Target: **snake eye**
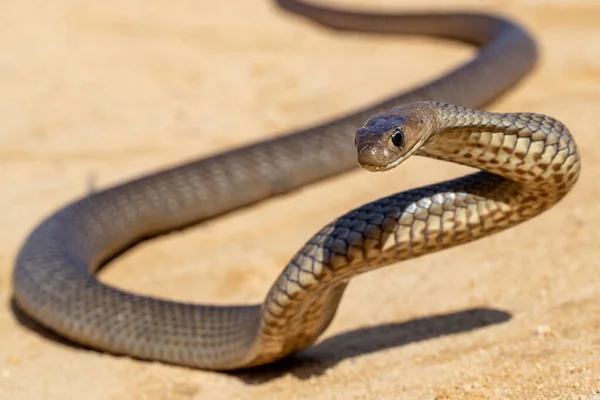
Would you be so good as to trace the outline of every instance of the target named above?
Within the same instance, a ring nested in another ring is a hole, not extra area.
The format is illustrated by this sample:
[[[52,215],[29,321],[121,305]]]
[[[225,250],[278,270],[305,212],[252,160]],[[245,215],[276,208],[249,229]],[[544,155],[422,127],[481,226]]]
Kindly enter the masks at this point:
[[[405,142],[404,138],[404,134],[403,130],[399,127],[396,127],[393,134],[391,138],[392,143],[397,147],[401,147],[403,146]]]

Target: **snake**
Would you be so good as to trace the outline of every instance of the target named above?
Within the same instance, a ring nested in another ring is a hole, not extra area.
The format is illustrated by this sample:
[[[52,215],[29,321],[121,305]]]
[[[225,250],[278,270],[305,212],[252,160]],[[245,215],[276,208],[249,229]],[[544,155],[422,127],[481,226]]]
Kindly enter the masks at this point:
[[[564,124],[550,116],[534,113],[493,113],[479,109],[510,89],[535,66],[538,53],[536,42],[525,28],[506,17],[487,13],[449,12],[398,13],[343,10],[297,0],[279,0],[276,5],[298,18],[305,18],[333,30],[385,34],[423,35],[466,42],[476,48],[476,54],[466,62],[429,81],[336,119],[132,178],[127,181],[81,196],[50,214],[29,232],[16,257],[12,279],[14,301],[18,309],[47,329],[75,343],[111,354],[208,370],[223,371],[243,369],[273,362],[312,345],[331,323],[350,279],[358,274],[470,242],[531,219],[558,203],[576,183],[582,165],[574,138]],[[177,301],[130,293],[97,280],[97,271],[119,254],[144,240],[183,228],[321,180],[360,168],[377,173],[395,168],[414,155],[466,165],[480,170],[454,179],[397,193],[357,207],[324,226],[290,259],[260,304],[216,305]]]

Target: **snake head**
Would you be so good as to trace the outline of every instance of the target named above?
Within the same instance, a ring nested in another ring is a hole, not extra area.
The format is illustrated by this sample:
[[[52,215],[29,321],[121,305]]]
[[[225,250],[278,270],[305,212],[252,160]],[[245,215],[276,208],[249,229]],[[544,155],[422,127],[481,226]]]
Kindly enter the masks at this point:
[[[356,132],[355,143],[358,154],[358,162],[361,167],[371,172],[386,171],[397,166],[415,152],[425,141],[429,135],[430,125],[427,115],[430,110],[426,103],[415,103],[405,105],[374,115],[360,128]]]

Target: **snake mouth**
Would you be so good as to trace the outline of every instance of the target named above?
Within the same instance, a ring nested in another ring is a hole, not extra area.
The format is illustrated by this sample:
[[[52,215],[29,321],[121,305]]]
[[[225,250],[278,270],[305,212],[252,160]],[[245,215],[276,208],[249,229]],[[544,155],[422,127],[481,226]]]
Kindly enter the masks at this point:
[[[401,157],[387,164],[383,165],[376,165],[365,163],[359,163],[360,167],[368,171],[373,172],[384,172],[392,169],[399,165],[406,157]]]
[[[386,166],[379,166],[367,164],[360,164],[361,167],[366,170],[372,172],[382,172],[386,171],[390,169],[390,167]]]

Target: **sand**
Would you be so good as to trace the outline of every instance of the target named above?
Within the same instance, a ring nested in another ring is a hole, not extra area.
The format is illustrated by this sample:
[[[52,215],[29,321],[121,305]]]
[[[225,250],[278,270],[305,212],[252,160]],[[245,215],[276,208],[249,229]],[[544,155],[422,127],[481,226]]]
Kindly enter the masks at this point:
[[[473,49],[457,43],[421,38],[385,38],[332,32],[277,10],[270,1],[108,1],[26,0],[0,3],[0,188],[0,399],[600,399],[600,248],[598,244],[600,220],[600,140],[597,134],[600,105],[600,3],[595,1],[475,0],[452,1],[452,7],[498,11],[522,21],[538,39],[542,58],[529,77],[487,109],[501,111],[536,111],[562,120],[575,135],[583,156],[583,173],[576,187],[561,203],[537,218],[518,227],[474,243],[362,275],[352,281],[336,317],[319,344],[285,362],[253,372],[222,374],[134,360],[79,348],[48,334],[12,310],[10,281],[14,257],[26,235],[41,218],[76,196],[139,174],[328,119],[429,79],[471,57]],[[343,212],[390,193],[464,174],[466,168],[416,157],[388,174],[373,174],[358,170],[182,232],[144,243],[115,261],[101,274],[101,280],[131,291],[173,299],[221,304],[260,302],[288,258],[319,228]],[[338,0],[334,4],[384,6],[388,9],[415,9],[418,2]],[[418,6],[450,7],[449,1],[424,0]]]

